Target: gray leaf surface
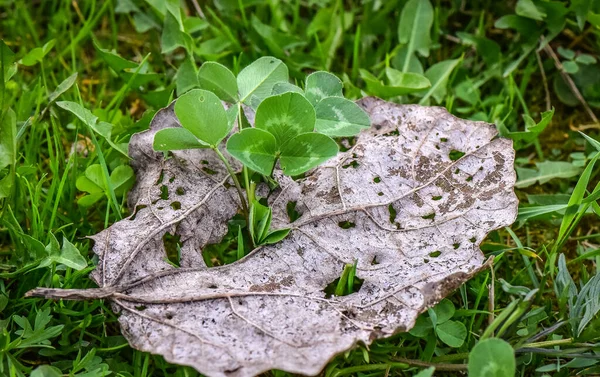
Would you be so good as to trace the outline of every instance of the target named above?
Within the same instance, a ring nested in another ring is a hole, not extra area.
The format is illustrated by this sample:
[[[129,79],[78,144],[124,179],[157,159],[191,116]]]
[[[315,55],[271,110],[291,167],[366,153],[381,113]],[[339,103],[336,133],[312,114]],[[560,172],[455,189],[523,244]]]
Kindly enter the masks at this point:
[[[269,196],[275,228],[291,227],[290,235],[278,244],[260,247],[238,262],[221,267],[207,268],[200,253],[207,244],[216,243],[227,233],[227,222],[238,212],[239,202],[223,167],[210,150],[177,151],[167,160],[152,150],[153,135],[161,128],[179,126],[171,108],[160,110],[149,130],[133,136],[129,150],[138,181],[128,200],[134,215],[116,223],[93,237],[100,264],[91,276],[101,288],[89,290],[64,290],[38,289],[28,295],[70,299],[110,298],[124,334],[134,348],[162,355],[170,362],[192,366],[207,376],[252,376],[271,369],[311,375],[318,374],[330,359],[360,342],[365,344],[412,328],[416,317],[486,266],[479,245],[490,231],[512,224],[516,217],[518,203],[513,189],[516,177],[513,166],[514,154],[511,140],[496,138],[496,127],[487,123],[460,120],[441,108],[394,104],[370,97],[357,102],[369,113],[373,127],[361,133],[351,148],[296,182],[279,174],[280,188]],[[323,288],[340,276],[345,265],[357,261],[357,276],[364,281],[358,292],[345,296],[327,298]],[[166,262],[163,235],[168,232],[179,235],[182,244],[180,268]],[[291,224],[286,211],[287,202],[295,202],[302,216]]]

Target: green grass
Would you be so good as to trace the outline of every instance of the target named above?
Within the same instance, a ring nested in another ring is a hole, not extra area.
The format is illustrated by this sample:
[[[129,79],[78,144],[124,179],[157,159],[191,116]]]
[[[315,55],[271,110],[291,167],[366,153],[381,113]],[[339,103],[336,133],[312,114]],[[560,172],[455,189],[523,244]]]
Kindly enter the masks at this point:
[[[596,160],[600,125],[593,115],[600,110],[600,1],[576,2],[570,9],[558,2],[432,1],[431,29],[418,25],[432,40],[426,48],[417,41],[402,42],[397,33],[405,1],[261,1],[169,2],[181,10],[183,31],[175,14],[158,6],[163,2],[135,0],[89,1],[47,0],[35,2],[0,0],[0,36],[9,49],[0,47],[2,62],[12,50],[17,61],[29,54],[9,81],[0,80],[0,120],[8,125],[9,107],[16,115],[14,163],[0,164],[0,376],[43,375],[44,364],[51,364],[70,376],[87,371],[86,376],[197,376],[194,370],[169,364],[161,358],[129,348],[108,302],[48,301],[23,297],[25,292],[35,287],[74,288],[94,287],[88,276],[95,263],[88,237],[129,214],[125,196],[109,184],[94,206],[84,207],[79,200],[86,195],[76,184],[88,167],[99,163],[102,181],[129,160],[114,147],[147,127],[154,112],[197,84],[195,72],[203,61],[216,60],[237,72],[260,56],[272,55],[283,60],[298,83],[314,70],[330,70],[344,81],[347,98],[378,94],[399,102],[443,106],[459,117],[495,123],[502,134],[515,140],[517,173],[521,182],[516,191],[521,201],[519,218],[512,227],[493,232],[481,246],[486,256],[495,256],[493,272],[483,272],[448,297],[454,309],[451,321],[462,323],[468,331],[463,343],[453,348],[445,344],[436,332],[425,328],[352,350],[334,359],[323,373],[328,376],[410,376],[429,364],[437,368],[436,375],[460,375],[474,346],[483,338],[502,337],[516,350],[517,376],[599,374],[600,317],[594,315],[581,327],[582,310],[597,310],[597,297],[583,295],[597,281],[600,250],[599,166]],[[108,138],[92,131],[91,127],[57,105],[57,101],[73,101],[92,111],[98,119],[114,125]],[[432,87],[396,96],[397,87],[414,85],[385,74],[388,67],[403,73],[425,73]],[[57,259],[62,253],[54,238],[74,244],[89,266],[79,271]],[[211,246],[210,263],[235,260],[237,224],[222,247]],[[6,126],[0,128],[0,154],[6,154],[13,132]],[[537,124],[552,107],[554,112],[551,122]],[[430,311],[420,321],[440,314]],[[287,376],[275,370],[268,375]],[[67,79],[77,72],[75,82]]]

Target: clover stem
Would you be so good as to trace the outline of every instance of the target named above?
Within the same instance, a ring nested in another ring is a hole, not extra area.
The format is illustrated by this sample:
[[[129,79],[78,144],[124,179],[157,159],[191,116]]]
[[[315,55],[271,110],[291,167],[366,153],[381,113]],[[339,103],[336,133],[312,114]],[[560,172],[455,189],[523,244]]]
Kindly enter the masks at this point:
[[[224,164],[229,174],[233,181],[239,196],[241,203],[243,212],[247,222],[249,225],[248,218],[249,215],[248,206],[245,199],[242,188],[238,179],[232,167],[229,162],[219,149],[216,146],[212,148]]]
[[[249,169],[245,166],[243,166],[243,170],[242,172],[248,200],[250,206],[255,197],[254,192],[255,187],[250,185],[249,173]],[[238,109],[238,113],[237,111],[238,117],[237,122],[239,131],[243,130],[243,119],[244,111],[241,102],[237,102]]]

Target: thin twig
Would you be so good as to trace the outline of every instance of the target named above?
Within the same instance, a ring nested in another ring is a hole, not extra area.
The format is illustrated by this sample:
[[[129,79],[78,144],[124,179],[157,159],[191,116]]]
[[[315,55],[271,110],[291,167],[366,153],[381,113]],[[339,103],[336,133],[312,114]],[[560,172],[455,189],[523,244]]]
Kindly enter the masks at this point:
[[[419,360],[408,359],[401,357],[393,357],[392,360],[395,361],[417,366],[426,367],[434,367],[438,371],[462,371],[467,370],[467,364],[457,364],[435,363],[427,362]]]
[[[194,7],[200,18],[204,19],[206,18],[197,0],[192,0],[192,3]]]
[[[542,78],[545,94],[546,110],[549,111],[551,110],[551,100],[547,79],[545,72],[539,52],[536,49],[535,52],[538,64]]]
[[[584,107],[586,111],[594,123],[599,123],[598,119],[593,112],[586,101],[583,97],[576,85],[570,76],[565,70],[562,64],[553,50],[548,43],[544,47],[544,49],[549,56],[553,59],[556,67],[559,71],[573,93],[580,102]],[[542,41],[543,43],[543,37],[541,37]]]

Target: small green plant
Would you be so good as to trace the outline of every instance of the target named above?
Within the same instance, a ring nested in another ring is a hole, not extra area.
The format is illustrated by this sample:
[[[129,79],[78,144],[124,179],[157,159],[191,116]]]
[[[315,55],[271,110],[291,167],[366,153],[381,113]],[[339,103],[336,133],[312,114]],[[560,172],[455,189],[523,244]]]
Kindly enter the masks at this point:
[[[454,305],[449,299],[444,299],[434,307],[427,311],[428,316],[422,315],[418,318],[414,327],[408,333],[419,338],[428,338],[435,334],[440,341],[453,348],[458,348],[463,345],[467,336],[467,330],[465,326],[462,322],[450,320],[454,315],[456,310]]]
[[[154,149],[160,151],[207,148],[212,149],[224,164],[238,192],[253,244],[258,245],[277,242],[285,237],[290,230],[270,231],[271,209],[259,203],[254,193],[256,184],[252,179],[257,172],[267,182],[273,183],[272,175],[278,162],[284,175],[298,176],[334,157],[338,152],[338,146],[333,137],[351,137],[370,126],[369,116],[356,104],[344,98],[342,91],[343,84],[335,75],[321,71],[313,73],[307,77],[304,89],[288,82],[288,67],[276,58],[262,57],[241,71],[236,78],[230,70],[221,64],[210,62],[204,63],[199,70],[198,81],[202,89],[194,89],[180,96],[174,106],[175,113],[181,124],[182,128],[167,128],[155,133]],[[243,164],[243,183],[239,179],[233,166],[222,150]],[[254,126],[248,123],[243,106],[248,106],[255,110]],[[222,148],[223,143],[233,130],[237,120],[237,128]],[[226,111],[221,101],[231,104]]]

